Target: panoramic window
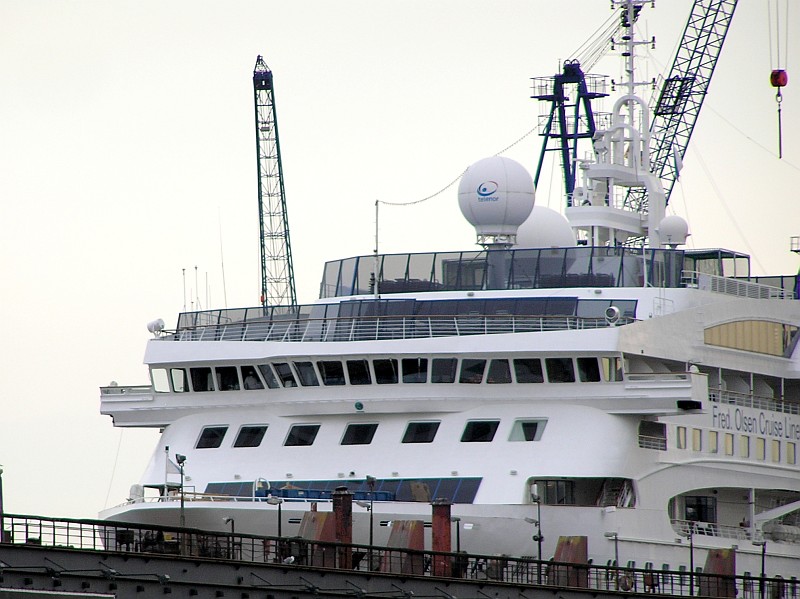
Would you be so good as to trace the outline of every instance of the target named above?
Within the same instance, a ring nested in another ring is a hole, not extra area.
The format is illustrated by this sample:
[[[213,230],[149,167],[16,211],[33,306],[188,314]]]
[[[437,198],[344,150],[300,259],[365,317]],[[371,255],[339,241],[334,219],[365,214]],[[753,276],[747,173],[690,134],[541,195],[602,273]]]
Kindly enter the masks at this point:
[[[461,442],[492,442],[499,425],[499,420],[485,421],[468,421],[461,438]]]
[[[541,439],[546,423],[546,419],[540,419],[536,420],[516,420],[513,425],[508,441],[521,442],[537,441]]]
[[[524,358],[520,359],[514,359],[514,369],[517,383],[540,383],[544,382],[544,378],[542,369],[541,360],[537,358]]]
[[[431,383],[454,383],[455,381],[457,369],[457,358],[434,358],[432,361]]]
[[[213,391],[214,389],[213,381],[210,367],[198,367],[196,368],[191,368],[190,370],[192,386],[193,391],[198,392],[204,392]]]
[[[219,448],[228,428],[227,426],[211,426],[203,429],[196,445],[196,449]]]
[[[284,444],[286,446],[308,446],[312,445],[320,428],[320,425],[294,425],[291,428]]]
[[[154,391],[158,393],[167,393],[170,391],[169,380],[166,369],[162,368],[153,368],[151,371],[151,378]]]
[[[394,384],[398,383],[398,363],[396,359],[376,359],[372,361],[375,373],[375,379],[377,384]]]
[[[223,367],[216,367],[217,387],[220,391],[224,391],[239,390],[239,382],[237,368],[234,366],[227,366]]]
[[[284,388],[292,388],[298,386],[290,366],[288,363],[273,363],[277,376]]]
[[[600,370],[597,358],[581,357],[576,359],[579,373],[579,378],[581,382],[600,382],[601,380]]]
[[[246,390],[258,390],[264,388],[262,383],[258,376],[257,372],[254,366],[247,365],[241,367],[241,371],[243,383],[243,388]]]
[[[575,377],[572,358],[546,358],[545,360],[548,379],[549,383],[568,383],[575,382]]]
[[[275,389],[279,388],[279,384],[276,377],[271,368],[268,364],[262,364],[257,367],[262,375],[266,383],[268,388]]]
[[[440,422],[410,422],[407,427],[401,443],[432,443],[439,428]]]
[[[319,382],[312,362],[306,361],[294,362],[294,365],[300,379],[300,383],[305,387],[312,386],[319,386]]]
[[[428,360],[424,358],[405,358],[401,360],[402,370],[402,377],[403,383],[426,383],[427,381]]]
[[[358,423],[354,424],[348,424],[341,442],[341,445],[366,445],[371,443],[378,426],[378,423]]]
[[[240,430],[234,443],[233,448],[259,447],[267,429],[267,425],[255,425],[251,426],[243,426]]]
[[[367,385],[371,384],[371,377],[367,360],[348,360],[346,363],[350,384],[355,385]]]
[[[795,337],[798,333],[798,327],[777,322],[758,320],[743,320],[719,325],[705,329],[704,334],[704,340],[706,344],[746,351],[784,357],[788,348],[792,347]]]
[[[482,359],[478,359],[464,358],[461,363],[461,370],[459,379],[459,383],[477,384],[481,383],[486,363],[486,360]]]
[[[511,383],[511,374],[508,360],[504,359],[494,359],[490,361],[487,377],[487,383],[492,384],[496,384]]]
[[[346,384],[343,365],[341,361],[318,361],[317,366],[325,386],[340,386]]]
[[[172,368],[170,371],[170,375],[172,382],[173,392],[186,392],[189,390],[188,377],[185,368]]]

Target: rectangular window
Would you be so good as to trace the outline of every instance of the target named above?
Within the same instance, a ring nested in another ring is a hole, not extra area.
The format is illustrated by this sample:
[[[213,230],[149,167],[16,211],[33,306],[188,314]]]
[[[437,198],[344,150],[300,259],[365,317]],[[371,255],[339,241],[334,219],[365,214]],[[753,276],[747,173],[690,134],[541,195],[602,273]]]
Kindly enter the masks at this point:
[[[273,363],[273,366],[280,381],[284,388],[292,388],[298,386],[296,380],[289,364],[287,363]]]
[[[600,370],[597,358],[579,357],[577,360],[580,382],[600,382],[601,380]]]
[[[312,362],[308,361],[304,361],[302,362],[295,362],[293,363],[298,374],[301,385],[305,387],[312,386],[319,386],[319,382]]]
[[[787,463],[791,465],[796,465],[796,444],[793,442],[787,442],[786,455],[787,453]]]
[[[263,378],[266,383],[268,388],[273,389],[279,388],[279,384],[275,375],[271,368],[269,364],[260,364],[258,368]]]
[[[724,443],[725,455],[732,456],[734,455],[734,435],[731,433],[724,433]]]
[[[686,449],[686,427],[682,426],[678,426],[676,431],[677,435],[676,444],[678,449]]]
[[[243,383],[243,388],[246,390],[259,390],[264,388],[263,384],[259,378],[256,368],[251,365],[241,366],[241,372]]]
[[[372,361],[375,373],[375,379],[377,384],[394,384],[398,383],[398,361],[395,359],[376,359]]]
[[[750,458],[750,437],[746,435],[740,435],[739,440],[739,444],[740,448],[739,453],[740,457],[745,458]]]
[[[428,360],[424,358],[405,358],[401,360],[403,383],[426,383],[427,381]]]
[[[367,445],[371,443],[378,426],[378,423],[359,423],[355,424],[349,424],[346,429],[343,437],[341,441],[341,445]]]
[[[189,391],[188,377],[185,368],[172,368],[170,371],[170,375],[172,382],[173,391],[177,393]]]
[[[610,382],[621,381],[623,380],[622,371],[622,362],[620,358],[609,358],[605,357],[601,359],[603,380]]]
[[[192,386],[193,391],[198,392],[206,392],[214,390],[213,381],[210,367],[199,367],[195,368],[191,368],[190,370]]]
[[[708,449],[710,453],[718,453],[719,449],[719,433],[716,431],[709,431],[709,449]]]
[[[170,391],[169,382],[166,368],[151,368],[151,377],[153,388],[156,393],[167,393]]]
[[[320,372],[324,386],[340,386],[346,384],[342,362],[338,361],[318,361],[317,366]]]
[[[211,426],[203,429],[196,445],[196,449],[216,448],[220,447],[224,437],[228,428],[227,426]]]
[[[772,440],[771,447],[771,456],[772,462],[777,463],[781,463],[781,441],[776,439]]]
[[[508,441],[517,442],[523,442],[536,441],[540,440],[546,424],[546,420],[543,419],[539,420],[518,420],[514,422]]]
[[[568,383],[575,382],[575,377],[573,363],[571,358],[545,358],[548,382],[552,383]]]
[[[696,452],[702,451],[702,429],[693,428],[692,431],[692,450]]]
[[[500,384],[511,383],[511,374],[508,360],[504,359],[494,359],[490,361],[490,363],[487,378],[487,383],[492,384]]]
[[[217,385],[218,390],[223,391],[239,390],[240,386],[239,385],[238,372],[236,366],[227,366],[223,367],[216,367]]]
[[[483,374],[485,369],[486,361],[487,360],[466,358],[462,360],[459,381],[460,383],[475,384],[480,384],[483,378]]]
[[[233,447],[237,448],[258,447],[261,443],[267,429],[267,425],[257,425],[253,426],[243,426],[240,430],[234,443]]]
[[[685,496],[685,520],[693,522],[717,523],[716,512],[716,498],[708,496]]]
[[[542,369],[541,360],[537,358],[523,358],[513,360],[515,374],[517,383],[540,383],[544,382],[543,370]]]
[[[284,444],[286,446],[308,446],[312,445],[320,428],[320,425],[294,425],[291,428]]]
[[[455,381],[457,368],[457,358],[434,358],[432,361],[432,366],[431,383],[454,383]]]
[[[491,421],[468,421],[461,438],[461,442],[492,442],[499,425],[499,421],[493,420]]]
[[[554,480],[539,480],[534,483],[535,489],[541,494],[540,499],[543,504],[550,505],[573,505],[576,503],[575,498],[574,481]]]
[[[439,422],[410,422],[407,427],[401,443],[431,443],[434,439],[440,424]]]
[[[367,385],[371,384],[371,377],[367,360],[349,360],[346,362],[349,379],[351,385]]]
[[[755,457],[759,460],[766,460],[766,439],[758,437],[755,440],[756,453]]]

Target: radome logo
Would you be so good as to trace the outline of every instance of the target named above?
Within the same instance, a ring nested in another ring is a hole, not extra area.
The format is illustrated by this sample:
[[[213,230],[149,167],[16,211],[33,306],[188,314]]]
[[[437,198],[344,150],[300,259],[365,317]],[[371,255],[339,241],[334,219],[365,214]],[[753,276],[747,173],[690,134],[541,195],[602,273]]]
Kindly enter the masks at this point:
[[[479,202],[493,201],[497,201],[498,197],[494,195],[498,190],[498,184],[494,181],[485,181],[479,185],[476,191],[479,198]]]

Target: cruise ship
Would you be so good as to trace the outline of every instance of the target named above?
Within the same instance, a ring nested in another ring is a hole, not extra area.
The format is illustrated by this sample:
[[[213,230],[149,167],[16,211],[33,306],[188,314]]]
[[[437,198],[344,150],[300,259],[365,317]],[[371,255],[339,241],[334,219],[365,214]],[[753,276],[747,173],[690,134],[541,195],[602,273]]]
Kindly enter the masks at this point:
[[[309,511],[330,511],[332,491],[344,486],[354,494],[354,542],[385,544],[394,521],[431,520],[431,502],[450,501],[457,548],[475,554],[552,558],[560,536],[584,536],[593,563],[675,570],[702,563],[708,549],[735,549],[737,574],[767,572],[791,578],[800,570],[800,307],[797,275],[752,276],[747,254],[722,248],[686,249],[687,223],[668,214],[664,185],[651,166],[650,106],[638,95],[632,68],[605,128],[598,129],[563,213],[536,206],[533,179],[524,166],[500,155],[481,160],[466,169],[457,192],[461,212],[476,229],[477,248],[443,252],[354,256],[325,263],[317,301],[309,304],[181,312],[174,329],[154,321],[144,357],[152,380],[141,386],[110,385],[101,389],[101,410],[119,427],[152,427],[162,431],[147,468],[125,502],[100,514],[106,520],[217,530],[292,537]],[[630,25],[623,47],[632,66],[637,46]],[[626,0],[619,10],[638,11],[643,3]],[[647,202],[630,202],[635,193],[645,194]]]

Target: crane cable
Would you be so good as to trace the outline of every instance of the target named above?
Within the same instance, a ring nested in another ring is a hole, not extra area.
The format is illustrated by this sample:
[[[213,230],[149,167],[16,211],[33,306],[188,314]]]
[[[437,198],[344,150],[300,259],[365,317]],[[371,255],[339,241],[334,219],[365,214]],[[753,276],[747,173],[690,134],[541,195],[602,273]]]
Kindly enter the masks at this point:
[[[779,3],[782,0],[774,0],[774,7],[775,15],[773,28],[773,21],[771,5],[767,3],[769,27],[769,34],[770,62],[772,69],[770,76],[770,83],[776,90],[776,96],[778,127],[778,157],[782,159],[782,103],[783,99],[781,89],[788,84],[788,74],[785,67],[788,59],[788,42],[789,20],[788,16],[789,4],[787,0],[783,0],[784,6],[783,22],[785,23],[785,30],[783,38],[783,48],[781,37],[781,25],[782,21]],[[775,53],[773,56],[773,36]],[[784,56],[783,65],[781,60]]]

